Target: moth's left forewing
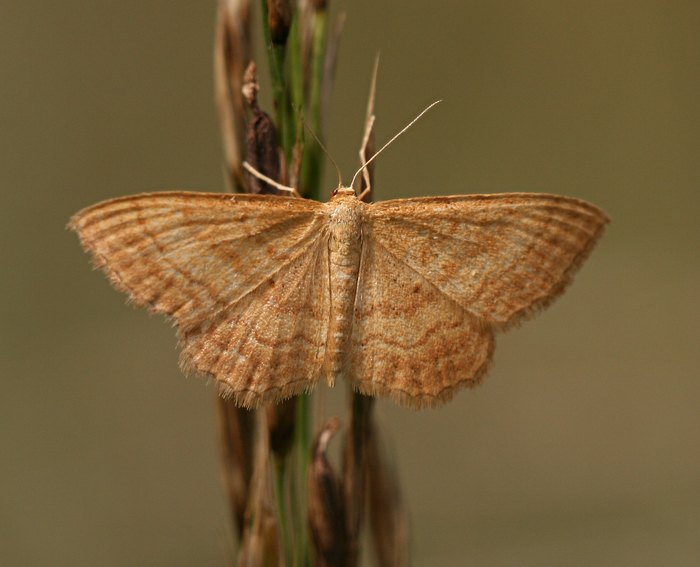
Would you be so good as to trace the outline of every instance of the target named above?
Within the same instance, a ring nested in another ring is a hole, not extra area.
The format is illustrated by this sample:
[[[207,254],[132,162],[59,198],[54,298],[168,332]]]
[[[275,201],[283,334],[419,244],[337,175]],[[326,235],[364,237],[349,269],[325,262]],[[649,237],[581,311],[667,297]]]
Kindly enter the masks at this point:
[[[136,305],[170,316],[176,323],[182,348],[181,367],[216,379],[223,393],[234,398],[239,405],[251,407],[290,396],[314,386],[324,354],[328,319],[328,271],[326,227],[327,221],[320,203],[310,200],[258,195],[175,192],[136,195],[106,201],[80,211],[72,218],[69,227],[77,232],[83,245],[116,288],[127,293]]]
[[[600,209],[584,201],[567,197],[530,193],[503,194],[421,198],[387,201],[374,204],[367,208],[367,223],[376,242],[454,301],[487,324],[503,328],[545,305],[562,292],[599,237],[608,219]]]

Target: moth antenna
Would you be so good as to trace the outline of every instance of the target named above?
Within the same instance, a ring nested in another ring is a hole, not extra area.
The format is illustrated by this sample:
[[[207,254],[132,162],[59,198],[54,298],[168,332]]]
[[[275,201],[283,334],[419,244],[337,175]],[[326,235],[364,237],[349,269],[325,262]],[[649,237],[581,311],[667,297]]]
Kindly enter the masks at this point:
[[[247,170],[250,174],[259,179],[274,187],[279,190],[290,193],[296,197],[302,197],[295,188],[286,186],[282,184],[263,174],[257,170],[246,161],[242,161],[242,167]]]
[[[443,101],[441,100],[437,100],[432,103],[421,112],[402,129],[387,142],[358,169],[355,173],[349,186],[352,187],[357,176],[363,170],[382,152],[401,135],[405,132],[429,110],[434,106]]]
[[[337,174],[338,180],[338,188],[342,188],[342,177],[340,169],[338,165],[324,145],[308,124],[304,120],[304,126],[319,145],[323,151],[332,163],[335,168]]]

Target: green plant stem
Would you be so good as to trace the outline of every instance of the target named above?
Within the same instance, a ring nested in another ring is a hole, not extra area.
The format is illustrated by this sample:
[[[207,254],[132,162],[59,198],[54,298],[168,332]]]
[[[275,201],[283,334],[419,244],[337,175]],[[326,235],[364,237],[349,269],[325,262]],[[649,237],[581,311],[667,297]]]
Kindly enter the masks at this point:
[[[282,553],[285,559],[285,564],[292,566],[293,562],[292,534],[287,507],[286,491],[285,488],[287,484],[287,458],[275,459],[275,497],[277,505],[277,509],[280,535],[282,547]]]
[[[312,36],[311,70],[307,111],[309,123],[315,134],[321,139],[323,134],[321,130],[321,104],[320,100],[324,69],[327,25],[327,16],[326,11],[320,10],[315,13]],[[303,155],[301,174],[302,187],[307,188],[308,197],[320,201],[321,190],[320,186],[322,166],[322,150],[314,140]]]
[[[297,498],[293,500],[297,507],[293,512],[298,527],[297,532],[297,566],[306,567],[310,564],[307,518],[305,514],[307,498],[307,479],[310,460],[310,437],[311,433],[310,422],[311,398],[309,394],[300,394],[297,399],[295,434],[295,446],[299,476],[297,487]]]
[[[290,84],[291,99],[293,110],[298,114],[304,106],[304,91],[303,70],[301,48],[301,43],[300,16],[298,10],[293,15],[288,41],[288,64]]]
[[[268,25],[268,12],[266,0],[261,0],[263,30],[271,78],[277,121],[281,144],[287,160],[290,159],[295,139],[294,126],[285,78],[284,70],[286,54],[286,46],[275,45],[272,41],[271,35]]]
[[[268,24],[267,0],[261,0],[262,20],[280,143],[289,165],[296,140],[304,140],[304,127],[299,117],[298,112],[320,137],[321,125],[320,100],[324,69],[326,26],[326,11],[316,12],[314,23],[309,84],[309,91],[305,92],[301,46],[299,11],[295,9],[286,46],[273,45]],[[306,514],[307,490],[307,479],[310,462],[311,418],[311,396],[303,393],[296,398],[296,414],[292,455],[276,464],[275,497],[277,503],[281,543],[287,567],[310,567],[310,551],[308,525]],[[299,188],[308,198],[319,199],[322,168],[320,147],[314,142],[304,148]],[[295,465],[290,471],[289,464]]]

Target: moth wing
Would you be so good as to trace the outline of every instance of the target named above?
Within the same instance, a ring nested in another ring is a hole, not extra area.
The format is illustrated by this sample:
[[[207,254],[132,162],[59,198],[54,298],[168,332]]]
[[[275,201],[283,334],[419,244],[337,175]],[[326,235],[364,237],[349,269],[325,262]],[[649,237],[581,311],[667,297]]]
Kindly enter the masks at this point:
[[[364,235],[351,341],[351,353],[348,374],[354,388],[367,395],[389,396],[398,403],[415,408],[438,405],[447,401],[454,395],[459,387],[477,384],[486,372],[493,349],[493,338],[491,329],[404,262],[400,261],[385,245],[368,231]]]
[[[92,254],[95,265],[104,270],[115,287],[127,293],[136,304],[174,318],[183,348],[181,359],[182,367],[213,376],[225,391],[242,404],[251,405],[289,395],[310,386],[311,374],[300,370],[318,366],[325,337],[328,288],[327,262],[323,264],[325,224],[320,203],[308,200],[268,196],[172,192],[139,195],[106,201],[78,212],[68,226],[77,232],[84,248]],[[260,352],[250,353],[255,340],[260,344]],[[248,329],[249,335],[243,336],[240,329]],[[276,320],[287,316],[286,322]]]
[[[215,319],[189,331],[181,336],[184,347],[181,356],[182,367],[216,378],[225,397],[233,397],[238,405],[253,407],[310,390],[320,378],[325,354],[330,308],[328,247],[326,238],[316,238],[308,249],[293,257],[259,285],[221,311]]]
[[[546,305],[563,291],[596,242],[608,220],[603,211],[588,203],[574,198],[532,193],[505,194],[420,198],[379,202],[368,207],[367,225],[373,239],[400,262],[432,284],[444,294],[486,324],[502,328],[512,325],[529,314]]]

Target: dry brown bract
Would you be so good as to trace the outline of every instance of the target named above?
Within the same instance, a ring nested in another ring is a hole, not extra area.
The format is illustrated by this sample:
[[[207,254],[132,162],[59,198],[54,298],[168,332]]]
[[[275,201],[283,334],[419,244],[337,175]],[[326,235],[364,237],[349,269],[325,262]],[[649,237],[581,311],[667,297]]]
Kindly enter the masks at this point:
[[[523,193],[402,199],[367,204],[357,199],[351,189],[341,188],[325,203],[289,197],[171,192],[137,195],[103,202],[77,213],[68,225],[79,234],[82,243],[117,288],[128,293],[136,304],[173,317],[182,346],[181,367],[216,378],[223,394],[244,406],[255,406],[311,389],[322,376],[330,383],[343,376],[361,393],[385,395],[413,408],[442,404],[460,387],[477,384],[486,371],[494,347],[493,331],[510,327],[560,294],[599,236],[608,218],[597,207],[574,198]]]

